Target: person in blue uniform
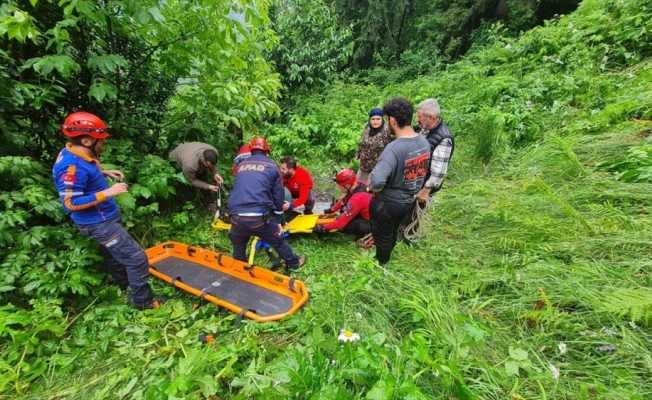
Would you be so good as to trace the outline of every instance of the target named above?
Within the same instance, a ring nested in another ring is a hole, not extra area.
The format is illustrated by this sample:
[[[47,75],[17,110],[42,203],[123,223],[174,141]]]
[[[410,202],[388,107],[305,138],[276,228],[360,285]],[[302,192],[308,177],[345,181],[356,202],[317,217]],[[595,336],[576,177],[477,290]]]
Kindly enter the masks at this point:
[[[285,261],[288,268],[295,270],[304,265],[306,260],[306,254],[296,255],[286,241],[281,223],[283,212],[284,192],[280,167],[274,161],[269,158],[270,146],[264,138],[256,137],[249,144],[251,155],[240,162],[236,168],[234,186],[228,201],[228,210],[231,217],[231,226],[228,236],[233,245],[233,258],[247,262],[246,251],[247,245],[251,236],[257,236],[276,250],[281,258]]]
[[[164,297],[153,295],[149,282],[149,262],[144,250],[125,230],[121,224],[121,216],[114,197],[128,192],[128,184],[121,182],[109,187],[106,177],[124,180],[124,174],[117,170],[103,170],[98,158],[109,135],[107,126],[98,116],[84,112],[75,112],[66,117],[61,131],[71,140],[59,154],[53,167],[53,180],[57,188],[63,208],[71,217],[82,235],[96,240],[100,245],[106,268],[122,291],[131,288],[130,300],[136,309],[153,309],[168,300]]]

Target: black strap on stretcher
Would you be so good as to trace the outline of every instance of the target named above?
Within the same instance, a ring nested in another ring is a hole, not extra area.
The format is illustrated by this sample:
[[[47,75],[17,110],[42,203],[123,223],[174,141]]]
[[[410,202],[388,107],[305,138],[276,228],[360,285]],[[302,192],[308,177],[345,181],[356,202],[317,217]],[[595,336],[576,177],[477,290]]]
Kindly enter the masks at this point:
[[[198,336],[198,341],[204,344],[210,344],[214,343],[216,338],[220,335],[237,329],[240,325],[244,316],[247,311],[251,311],[255,313],[255,310],[247,309],[242,309],[238,316],[235,324],[232,328],[215,332],[211,334],[202,334]]]
[[[265,247],[265,250],[269,258],[272,263],[272,265],[270,268],[271,271],[276,272],[282,265],[282,260],[279,255],[275,254],[274,253],[271,248],[269,248]],[[287,266],[285,266],[286,274],[288,271]]]

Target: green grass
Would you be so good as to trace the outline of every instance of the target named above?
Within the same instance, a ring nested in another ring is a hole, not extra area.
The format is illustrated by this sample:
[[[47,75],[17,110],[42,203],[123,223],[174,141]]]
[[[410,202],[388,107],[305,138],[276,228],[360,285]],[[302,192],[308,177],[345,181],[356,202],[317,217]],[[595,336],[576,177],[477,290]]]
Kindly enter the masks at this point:
[[[456,134],[457,146],[444,189],[435,196],[423,240],[412,245],[399,244],[384,269],[373,260],[373,251],[356,248],[353,237],[339,234],[293,236],[290,242],[295,251],[308,254],[308,264],[295,274],[307,284],[311,299],[301,311],[280,322],[261,324],[245,320],[239,328],[202,347],[196,336],[234,326],[236,316],[209,303],[192,310],[198,299],[152,279],[156,292],[172,297],[160,310],[137,312],[126,305],[126,296],[108,285],[71,303],[50,299],[0,307],[0,393],[2,398],[110,399],[247,399],[646,399],[652,396],[651,264],[652,184],[643,178],[631,184],[607,167],[634,168],[621,160],[633,148],[650,147],[652,72],[644,1],[612,2],[586,0],[575,14],[527,33],[519,40],[502,39],[433,77],[377,88],[340,84],[299,104],[294,122],[276,127],[278,152],[313,143],[299,161],[313,172],[318,189],[337,195],[330,181],[335,171],[348,165],[359,133],[357,116],[387,97],[403,93],[416,101],[432,96],[441,97],[446,120]],[[152,229],[136,226],[146,247],[169,239],[226,252],[232,248],[225,233],[212,230],[209,219],[198,212],[182,211]],[[360,342],[340,343],[336,338],[344,328],[361,334]],[[271,265],[263,254],[256,259],[263,266]]]
[[[320,238],[306,235],[291,238],[293,249],[310,255],[307,266],[295,274],[307,284],[312,298],[299,313],[279,323],[261,324],[247,321],[237,330],[220,337],[214,345],[200,346],[196,335],[233,326],[236,317],[209,304],[192,311],[196,298],[155,282],[155,289],[174,298],[159,311],[135,312],[106,288],[94,305],[79,316],[50,360],[48,372],[29,389],[27,398],[196,398],[194,392],[217,393],[220,398],[469,398],[584,399],[647,398],[652,394],[649,320],[652,295],[650,287],[649,197],[652,185],[621,183],[589,166],[597,151],[609,155],[608,143],[631,137],[636,124],[630,121],[605,135],[550,135],[536,147],[512,156],[508,166],[451,185],[437,195],[424,240],[412,245],[398,244],[391,262],[383,269],[373,261],[373,252],[357,248],[352,237],[336,234]],[[225,233],[210,229],[207,222],[198,230],[159,233],[162,237],[220,249],[231,248]],[[336,341],[341,329],[350,329],[362,335],[361,342],[343,344]],[[459,152],[459,162],[472,161],[468,153]],[[614,352],[598,351],[599,346],[616,345]],[[559,369],[560,379],[553,378],[549,365]],[[627,140],[632,147],[648,139]],[[568,351],[561,355],[558,344],[565,343]],[[270,265],[263,254],[256,258],[264,265]]]

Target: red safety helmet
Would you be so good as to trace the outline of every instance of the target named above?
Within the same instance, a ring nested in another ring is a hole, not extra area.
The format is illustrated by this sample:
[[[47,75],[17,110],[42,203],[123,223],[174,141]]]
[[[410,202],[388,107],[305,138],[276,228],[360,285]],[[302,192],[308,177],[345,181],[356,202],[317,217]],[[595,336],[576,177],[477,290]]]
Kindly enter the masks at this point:
[[[85,112],[76,112],[71,114],[66,118],[62,127],[62,132],[69,137],[75,137],[83,135],[87,135],[96,139],[103,139],[109,137],[108,129],[105,123],[98,117],[92,114]]]
[[[340,186],[344,186],[350,184],[354,184],[356,181],[357,177],[355,172],[351,169],[347,168],[339,172],[333,180]]]
[[[249,147],[250,151],[257,150],[261,150],[265,152],[270,152],[270,148],[268,143],[264,138],[260,137],[256,137],[250,141]]]

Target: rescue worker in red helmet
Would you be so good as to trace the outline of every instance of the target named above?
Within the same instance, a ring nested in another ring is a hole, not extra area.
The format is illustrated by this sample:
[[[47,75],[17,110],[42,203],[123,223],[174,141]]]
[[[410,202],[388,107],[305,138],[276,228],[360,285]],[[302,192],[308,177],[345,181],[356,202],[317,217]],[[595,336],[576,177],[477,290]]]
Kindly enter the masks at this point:
[[[358,235],[364,235],[371,232],[370,225],[369,205],[372,197],[372,195],[366,183],[357,179],[356,173],[351,169],[347,168],[339,172],[333,180],[335,181],[344,195],[333,207],[324,211],[325,215],[340,211],[340,214],[335,221],[327,224],[316,225],[312,232],[320,234],[326,231],[335,230]]]
[[[247,143],[248,144],[243,144],[240,148],[233,162],[233,175],[235,176],[237,166],[238,166],[241,161],[247,158],[251,155],[250,149],[250,145]]]
[[[136,309],[148,309],[157,308],[168,298],[153,295],[149,282],[149,262],[144,250],[125,230],[121,224],[121,216],[114,197],[128,192],[128,185],[123,182],[124,174],[117,170],[103,170],[98,159],[103,149],[110,130],[100,118],[87,112],[75,112],[66,117],[61,131],[71,140],[59,154],[53,167],[53,180],[57,188],[63,208],[71,217],[82,235],[96,240],[100,245],[106,269],[122,291],[131,288],[130,300]],[[109,187],[106,177],[122,181]]]
[[[306,258],[304,254],[296,255],[286,241],[281,223],[283,213],[284,193],[280,168],[274,161],[269,158],[270,148],[265,138],[256,137],[250,143],[250,156],[242,160],[238,165],[235,172],[234,186],[228,201],[228,210],[231,222],[231,226],[228,235],[234,247],[233,258],[247,262],[246,251],[249,240],[253,235],[258,237],[273,247],[291,270],[295,270],[304,265]]]

